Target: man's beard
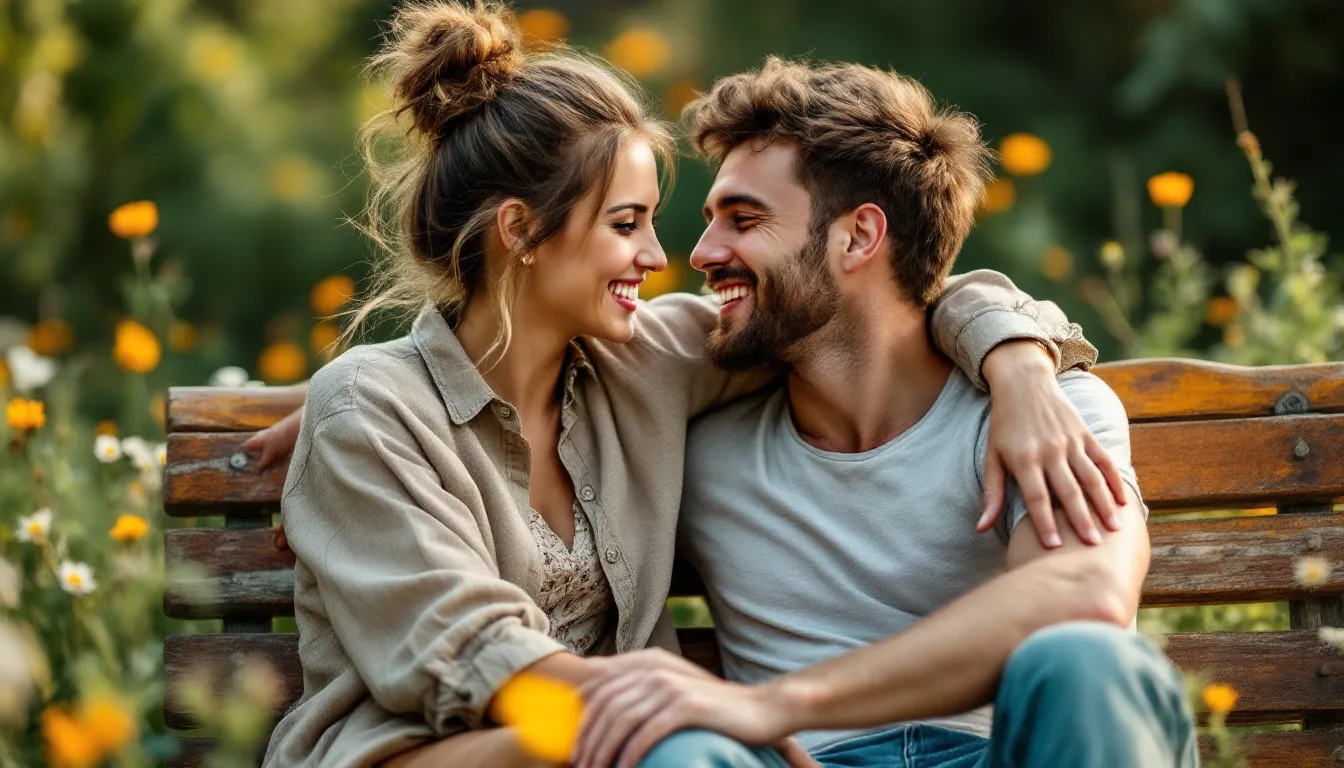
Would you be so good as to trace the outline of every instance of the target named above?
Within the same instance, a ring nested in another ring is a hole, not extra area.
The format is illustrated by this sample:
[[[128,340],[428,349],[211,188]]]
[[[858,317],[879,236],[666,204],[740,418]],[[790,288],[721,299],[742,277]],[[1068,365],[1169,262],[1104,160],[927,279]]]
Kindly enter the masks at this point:
[[[808,240],[795,255],[784,260],[781,267],[762,273],[763,280],[745,270],[726,268],[712,272],[709,277],[712,285],[730,277],[740,277],[750,280],[754,287],[752,308],[746,318],[737,320],[738,329],[730,328],[728,319],[722,317],[707,339],[706,354],[715,365],[730,370],[744,370],[787,362],[787,356],[796,343],[824,327],[839,312],[839,298],[835,283],[825,263],[826,229],[810,232]]]

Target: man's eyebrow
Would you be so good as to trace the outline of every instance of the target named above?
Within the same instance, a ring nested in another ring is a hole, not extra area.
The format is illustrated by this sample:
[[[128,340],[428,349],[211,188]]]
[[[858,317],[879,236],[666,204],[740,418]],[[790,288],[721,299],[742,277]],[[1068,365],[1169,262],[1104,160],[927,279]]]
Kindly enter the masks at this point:
[[[767,204],[758,198],[748,194],[734,194],[725,196],[717,201],[717,207],[722,208],[726,208],[740,205],[758,209],[764,212],[769,212],[771,209]],[[708,221],[712,216],[712,212],[711,208],[707,203],[701,212]]]
[[[631,202],[617,204],[605,210],[607,214],[613,214],[628,209],[632,210],[640,214],[646,213],[649,209],[647,205],[641,203]]]

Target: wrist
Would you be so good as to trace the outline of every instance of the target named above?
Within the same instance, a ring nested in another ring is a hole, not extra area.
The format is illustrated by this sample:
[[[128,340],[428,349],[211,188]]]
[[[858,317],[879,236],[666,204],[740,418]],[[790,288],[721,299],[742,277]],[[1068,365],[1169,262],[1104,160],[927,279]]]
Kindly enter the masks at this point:
[[[810,730],[818,727],[816,713],[822,709],[823,701],[822,693],[812,684],[791,675],[786,675],[756,687],[756,692],[762,705],[771,711],[778,724],[778,736],[782,738],[804,730]]]
[[[1003,383],[1022,376],[1038,375],[1054,377],[1056,372],[1056,362],[1051,351],[1042,341],[1033,338],[1009,340],[998,345],[987,354],[982,365],[982,375],[988,385],[992,388],[996,381]]]

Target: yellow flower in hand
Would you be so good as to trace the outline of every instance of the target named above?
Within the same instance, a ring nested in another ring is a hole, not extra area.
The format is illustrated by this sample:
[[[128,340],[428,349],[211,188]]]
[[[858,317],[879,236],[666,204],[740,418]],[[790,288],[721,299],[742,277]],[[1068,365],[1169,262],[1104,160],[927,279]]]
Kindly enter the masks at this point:
[[[520,673],[509,680],[496,695],[492,708],[492,716],[499,722],[513,729],[523,749],[534,757],[554,763],[564,763],[568,761],[576,744],[584,707],[582,698],[575,688],[561,681],[530,673]]]

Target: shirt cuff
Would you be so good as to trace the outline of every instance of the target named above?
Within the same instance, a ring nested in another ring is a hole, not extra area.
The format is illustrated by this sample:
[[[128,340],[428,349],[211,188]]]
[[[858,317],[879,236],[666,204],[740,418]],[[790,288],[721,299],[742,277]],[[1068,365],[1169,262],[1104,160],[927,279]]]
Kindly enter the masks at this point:
[[[479,633],[458,659],[449,662],[440,678],[442,683],[438,705],[440,723],[458,716],[472,729],[487,726],[487,708],[500,688],[519,672],[547,656],[566,650],[565,646],[539,631],[524,627],[518,620],[510,618],[499,622]]]
[[[967,321],[957,338],[957,348],[961,358],[971,364],[966,372],[977,388],[988,392],[988,385],[983,376],[983,365],[988,354],[998,345],[1011,340],[1028,339],[1040,342],[1052,356],[1058,372],[1061,361],[1061,352],[1059,344],[1036,319],[1014,309],[994,307],[983,310]]]

